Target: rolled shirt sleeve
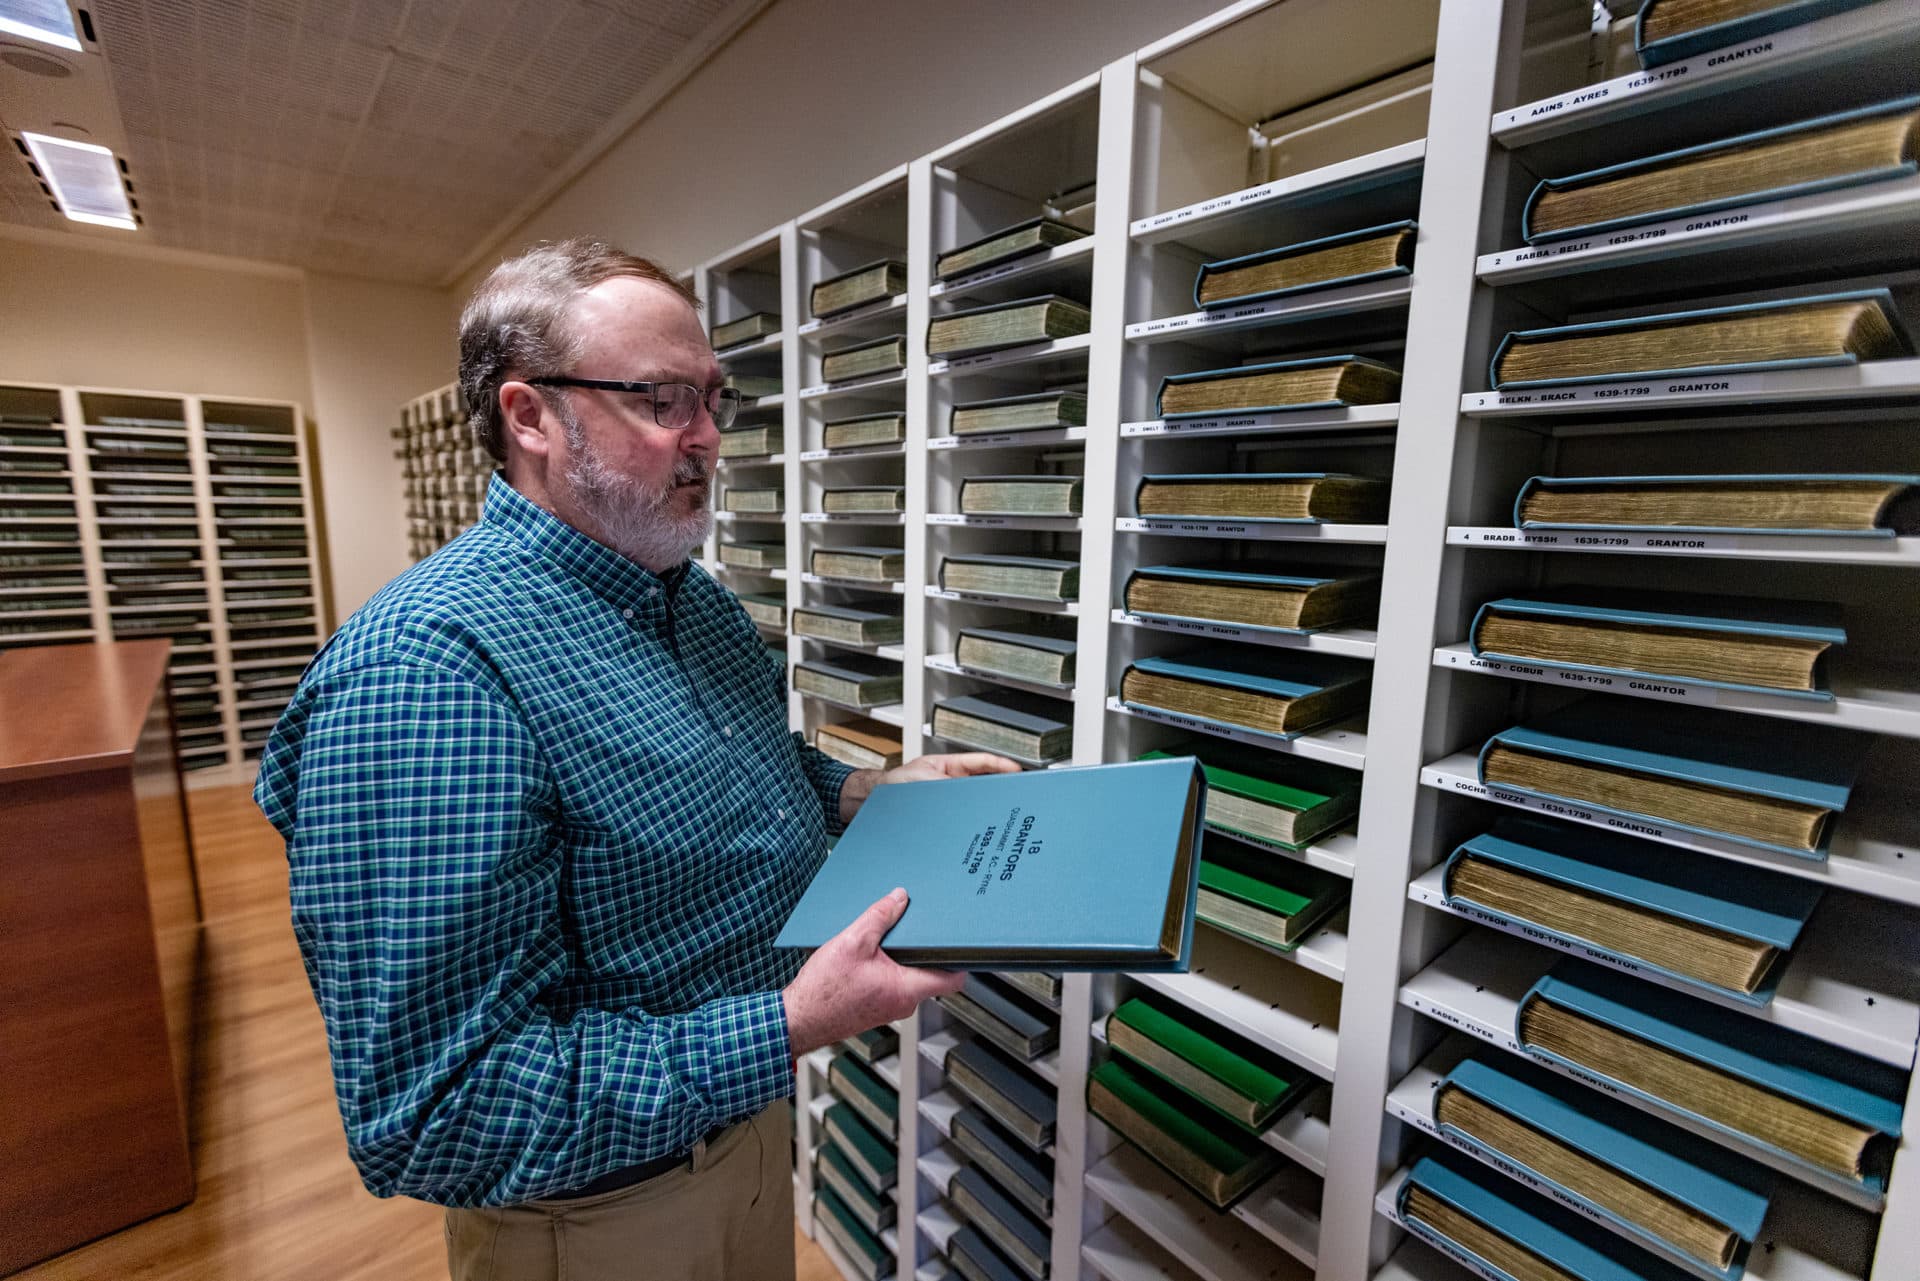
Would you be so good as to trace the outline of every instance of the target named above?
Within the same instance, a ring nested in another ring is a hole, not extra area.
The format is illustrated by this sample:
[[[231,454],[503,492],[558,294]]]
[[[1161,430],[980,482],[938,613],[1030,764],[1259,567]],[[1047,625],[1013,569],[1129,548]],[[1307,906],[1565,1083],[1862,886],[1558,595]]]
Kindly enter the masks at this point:
[[[848,776],[855,772],[854,768],[836,760],[807,743],[802,735],[796,732],[793,737],[803,774],[821,799],[828,833],[835,836],[844,831],[846,825],[841,819],[840,810],[841,791]]]

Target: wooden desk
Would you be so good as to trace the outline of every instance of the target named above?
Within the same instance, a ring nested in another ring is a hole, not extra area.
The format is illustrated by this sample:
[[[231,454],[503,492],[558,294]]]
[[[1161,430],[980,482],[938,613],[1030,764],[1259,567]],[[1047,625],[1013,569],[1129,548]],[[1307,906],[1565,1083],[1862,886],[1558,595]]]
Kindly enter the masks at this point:
[[[165,687],[168,641],[154,640],[20,649],[0,653],[0,1225],[0,1275],[191,1200],[195,1189],[188,1138],[188,1103],[201,911]]]

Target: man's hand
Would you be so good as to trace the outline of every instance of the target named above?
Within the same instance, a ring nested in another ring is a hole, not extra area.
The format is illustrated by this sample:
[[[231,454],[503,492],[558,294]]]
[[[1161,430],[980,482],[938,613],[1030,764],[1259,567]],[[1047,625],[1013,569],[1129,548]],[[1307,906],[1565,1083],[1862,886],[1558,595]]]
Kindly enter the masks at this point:
[[[906,910],[907,893],[898,888],[863,912],[853,924],[815,951],[783,993],[791,1051],[796,1059],[817,1048],[906,1016],[924,999],[960,990],[965,975],[942,970],[903,967],[880,950],[880,941]]]
[[[983,752],[967,752],[954,754],[933,754],[921,756],[889,771],[859,770],[848,776],[840,794],[841,823],[850,822],[862,803],[877,785],[965,777],[983,774],[1019,772],[1021,767],[1011,759]]]

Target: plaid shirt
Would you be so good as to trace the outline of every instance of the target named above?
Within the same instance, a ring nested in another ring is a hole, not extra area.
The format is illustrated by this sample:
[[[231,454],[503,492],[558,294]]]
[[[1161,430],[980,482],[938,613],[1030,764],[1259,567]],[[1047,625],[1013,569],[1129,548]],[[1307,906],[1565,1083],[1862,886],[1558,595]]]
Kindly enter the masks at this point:
[[[781,994],[800,960],[769,945],[824,856],[847,770],[788,733],[782,678],[735,599],[697,567],[656,576],[540,510],[496,476],[480,523],[395,580],[347,622],[309,668],[264,753],[254,798],[287,840],[294,930],[328,1032],[337,1096],[352,1154],[370,1191],[460,1206],[512,1204],[554,1193],[631,1164],[685,1151],[710,1127],[747,1116],[791,1092],[793,1072]]]

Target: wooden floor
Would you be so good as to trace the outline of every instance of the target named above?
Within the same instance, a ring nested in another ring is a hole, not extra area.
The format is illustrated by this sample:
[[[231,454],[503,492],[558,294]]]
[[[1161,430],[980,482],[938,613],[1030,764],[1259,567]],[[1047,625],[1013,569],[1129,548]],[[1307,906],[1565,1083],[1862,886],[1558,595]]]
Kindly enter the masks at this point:
[[[245,788],[220,788],[191,793],[191,810],[206,923],[199,1042],[194,1069],[194,1156],[199,1192],[190,1205],[87,1245],[17,1275],[20,1281],[140,1278],[144,1281],[376,1281],[422,1281],[447,1277],[440,1209],[417,1201],[375,1198],[364,1190],[349,1160],[332,1093],[325,1038],[290,929],[285,862],[279,837],[255,809]],[[834,1281],[839,1272],[820,1250],[796,1231],[798,1281]]]

